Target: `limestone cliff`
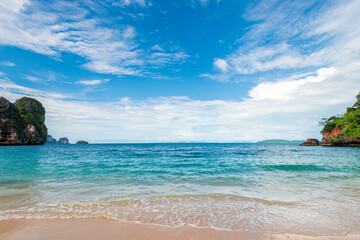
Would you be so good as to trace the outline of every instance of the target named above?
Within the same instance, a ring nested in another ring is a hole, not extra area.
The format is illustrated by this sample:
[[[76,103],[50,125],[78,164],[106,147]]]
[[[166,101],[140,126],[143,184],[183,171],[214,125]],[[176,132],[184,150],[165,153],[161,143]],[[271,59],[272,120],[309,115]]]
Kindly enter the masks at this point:
[[[0,145],[40,145],[45,143],[47,138],[47,129],[45,125],[45,110],[41,103],[35,99],[26,97],[19,99],[15,103],[12,103],[3,97],[0,97]]]

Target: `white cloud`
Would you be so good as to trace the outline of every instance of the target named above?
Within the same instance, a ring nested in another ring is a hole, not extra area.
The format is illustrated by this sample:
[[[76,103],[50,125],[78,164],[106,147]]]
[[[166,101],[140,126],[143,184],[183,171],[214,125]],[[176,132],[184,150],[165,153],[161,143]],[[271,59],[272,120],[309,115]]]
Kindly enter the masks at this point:
[[[18,96],[23,95],[38,97],[42,98],[46,98],[61,99],[70,98],[70,97],[60,93],[43,91],[36,89],[31,88],[22,86],[14,83],[10,81],[7,79],[0,79],[0,90],[2,90],[2,92],[0,95],[6,96],[10,94],[10,95],[14,95],[14,94]]]
[[[126,25],[117,25],[112,28],[108,24],[104,24],[102,20],[93,16],[89,18],[90,12],[86,9],[76,2],[69,2],[61,1],[54,3],[49,3],[33,1],[18,1],[6,8],[0,8],[0,44],[5,45],[14,46],[39,53],[51,56],[55,58],[61,58],[61,52],[73,53],[82,57],[87,61],[82,66],[89,70],[100,73],[122,75],[141,75],[149,65],[160,63],[160,65],[167,63],[172,63],[185,56],[184,52],[164,52],[162,56],[157,56],[158,61],[154,61],[151,51],[140,49],[135,39],[136,35],[136,31],[132,26]],[[118,3],[123,6],[134,4],[145,5],[145,1],[141,0],[125,0]],[[1,5],[7,5],[3,0]]]
[[[207,5],[209,1],[210,0],[199,0],[199,2],[203,5]]]
[[[37,77],[28,75],[24,75],[24,78],[30,81],[35,82],[40,82],[43,80]]]
[[[215,59],[214,64],[214,66],[224,72],[226,72],[227,71],[229,66],[227,62],[228,61],[226,61],[223,59]]]
[[[312,29],[310,33],[310,36],[322,34],[330,35],[328,37],[346,34],[358,34],[360,30],[353,25],[358,22],[360,18],[359,14],[360,4],[360,0],[349,0],[347,1],[339,1],[335,7],[329,9],[321,14],[319,18],[318,18],[313,22]]]
[[[309,76],[305,78],[297,80],[289,80],[274,82],[263,82],[257,85],[257,86],[250,90],[249,95],[251,97],[255,100],[287,100],[295,97],[294,93],[302,86],[308,84],[321,82],[325,80],[336,73],[336,70],[333,68],[321,68],[316,72],[317,76]]]
[[[314,53],[307,56],[299,54],[296,50],[290,48],[288,44],[279,44],[274,46],[266,46],[258,47],[246,53],[243,53],[239,50],[227,57],[226,60],[216,58],[214,61],[214,65],[218,68],[224,72],[230,69],[236,74],[252,74],[258,72],[263,72],[275,69],[290,69],[307,67],[312,66],[320,66],[326,62],[320,58],[322,57],[321,52]]]
[[[17,13],[21,11],[25,6],[25,5],[29,3],[29,1],[27,0],[13,0],[9,1],[5,0],[0,0],[0,7],[7,10],[8,11],[16,12]]]
[[[155,45],[150,49],[155,50],[159,51],[164,52],[164,49],[158,44]]]
[[[182,51],[179,52],[175,53],[173,53],[155,52],[151,54],[147,57],[147,62],[156,66],[160,67],[166,64],[173,63],[181,63],[186,59],[191,57]]]
[[[190,0],[190,2],[192,5],[194,7],[198,5],[202,6],[203,7],[209,6],[207,5],[211,2],[212,2],[212,0]],[[217,1],[213,1],[213,2],[219,3],[222,0],[215,0]]]
[[[108,82],[110,80],[108,79],[104,79],[100,80],[99,79],[95,80],[83,80],[76,82],[79,84],[81,84],[89,86],[93,86]]]
[[[0,62],[0,64],[8,67],[12,67],[16,66],[16,64],[12,62],[8,61],[2,61],[4,62]]]
[[[248,9],[245,15],[246,20],[257,21],[250,29],[239,41],[243,43],[237,50],[222,59],[228,64],[227,71],[223,73],[224,77],[216,73],[212,78],[227,79],[231,78],[236,80],[238,75],[248,75],[280,69],[284,70],[297,71],[311,67],[328,67],[341,65],[356,61],[360,59],[360,29],[355,27],[354,23],[360,22],[360,15],[357,13],[360,8],[360,0],[342,1],[335,1],[333,5],[324,3],[321,7],[313,7],[314,1],[265,1],[265,0]],[[219,65],[218,58],[214,58],[214,65]]]
[[[112,5],[113,4],[115,6],[122,6],[137,5],[135,4],[142,6],[140,7],[145,7],[147,3],[147,1],[143,0],[122,0],[118,1],[113,1]]]
[[[0,42],[5,45],[10,45],[22,48],[46,55],[59,56],[61,51],[71,52],[81,56],[87,59],[90,63],[83,65],[90,69],[94,68],[95,71],[109,73],[108,69],[112,66],[112,72],[116,74],[130,74],[135,71],[123,71],[124,62],[132,62],[137,57],[137,53],[131,40],[133,28],[129,27],[116,31],[100,26],[97,20],[86,19],[86,11],[78,8],[75,4],[70,6],[64,5],[61,10],[65,11],[67,10],[71,11],[78,10],[74,15],[70,12],[68,21],[63,21],[63,17],[62,13],[50,12],[40,10],[37,3],[28,3],[26,10],[28,11],[9,12],[5,10],[0,10]]]

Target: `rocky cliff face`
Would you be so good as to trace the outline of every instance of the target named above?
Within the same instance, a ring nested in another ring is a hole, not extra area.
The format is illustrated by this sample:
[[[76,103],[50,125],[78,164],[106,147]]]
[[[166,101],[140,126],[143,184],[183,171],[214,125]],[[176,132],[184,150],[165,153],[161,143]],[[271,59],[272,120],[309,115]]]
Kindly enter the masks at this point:
[[[330,140],[332,138],[337,137],[342,133],[342,129],[338,127],[336,127],[334,128],[329,131],[324,132],[323,136],[323,140],[328,141],[326,140]]]
[[[347,146],[360,147],[360,138],[353,138],[346,136],[345,132],[339,126],[328,131],[325,131],[323,135],[323,138],[321,144],[323,146]]]
[[[13,104],[3,97],[0,97],[0,145],[38,145],[42,144],[46,142],[47,129],[45,125],[45,110],[41,103],[35,99],[24,97],[18,100]]]

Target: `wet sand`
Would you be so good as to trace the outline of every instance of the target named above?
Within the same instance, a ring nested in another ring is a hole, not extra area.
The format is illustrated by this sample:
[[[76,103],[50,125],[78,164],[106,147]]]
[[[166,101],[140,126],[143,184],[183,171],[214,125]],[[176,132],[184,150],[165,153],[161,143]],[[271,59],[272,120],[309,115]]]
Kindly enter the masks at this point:
[[[123,240],[137,239],[146,240],[166,240],[170,239],[175,240],[215,240],[219,239],[234,240],[321,240],[360,240],[360,234],[352,234],[345,236],[322,236],[318,237],[289,234],[276,234],[232,231],[222,231],[209,228],[197,228],[189,226],[179,227],[175,228],[152,225],[134,223],[130,223],[113,220],[101,219],[56,219],[40,220],[21,219],[17,220],[0,220],[0,240],[11,239],[11,240],[24,239],[50,239],[54,240],[61,239],[92,240],[99,239],[114,240],[112,239]]]

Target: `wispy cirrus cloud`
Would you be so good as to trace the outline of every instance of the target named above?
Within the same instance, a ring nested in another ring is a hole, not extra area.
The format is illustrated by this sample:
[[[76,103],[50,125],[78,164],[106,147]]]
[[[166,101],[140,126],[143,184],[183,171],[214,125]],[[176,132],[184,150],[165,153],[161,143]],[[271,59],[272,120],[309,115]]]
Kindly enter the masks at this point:
[[[172,53],[158,52],[151,53],[147,58],[147,62],[156,66],[161,67],[167,64],[172,63],[181,63],[191,56],[188,55],[182,51],[180,51],[176,53]]]
[[[34,76],[28,75],[24,75],[24,78],[27,80],[34,82],[40,82],[43,80],[41,78]]]
[[[157,61],[153,60],[155,53],[140,48],[136,40],[137,33],[134,27],[125,24],[111,28],[108,23],[104,23],[101,19],[90,15],[90,10],[78,2],[63,1],[51,2],[41,2],[34,0],[16,0],[13,4],[7,5],[7,1],[1,0],[0,5],[0,44],[5,45],[14,46],[60,59],[63,52],[72,53],[82,57],[85,61],[81,66],[91,71],[107,74],[124,75],[142,75],[147,67],[151,65],[164,64],[171,64],[179,60],[184,60],[187,56],[184,52],[164,52],[160,55],[155,56]],[[146,2],[143,0],[124,0],[117,3],[120,7],[124,7],[135,4],[145,8]],[[115,2],[111,4],[116,6]]]
[[[42,98],[66,99],[70,99],[71,97],[60,93],[54,92],[44,91],[19,85],[11,81],[7,78],[2,77],[1,79],[0,77],[0,88],[2,92],[0,95],[3,96],[13,95],[20,96],[30,96]]]
[[[27,74],[23,74],[22,78],[30,81],[38,83],[42,83],[44,84],[48,82],[64,82],[65,78],[66,79],[68,78],[64,75],[59,73],[57,73],[51,70],[47,71],[31,71],[31,73]]]
[[[88,86],[93,86],[105,83],[109,81],[109,79],[97,79],[93,80],[83,80],[76,82],[79,84],[85,85]]]
[[[218,3],[222,0],[190,0],[191,3],[193,7],[197,5],[198,4],[203,7],[206,7],[209,3],[213,1],[214,2]]]
[[[1,65],[9,67],[13,67],[17,65],[16,64],[12,62],[8,61],[2,61],[4,62],[0,62]]]
[[[321,4],[315,1],[261,1],[250,7],[244,17],[249,21],[255,22],[238,42],[243,42],[237,50],[222,58],[215,58],[213,64],[219,73],[205,75],[215,79],[233,81],[242,75],[249,75],[276,70],[291,70],[296,74],[310,68],[330,67],[360,61],[360,31],[353,24],[360,21],[360,17],[357,13],[360,4],[360,0],[344,1],[335,1],[330,4]]]
[[[312,66],[320,66],[325,63],[324,59],[321,59],[322,53],[317,52],[307,55],[302,55],[294,49],[293,49],[286,43],[272,46],[264,46],[258,47],[247,52],[237,51],[226,58],[226,60],[222,59],[218,59],[214,60],[214,65],[223,72],[227,72],[230,68],[235,74],[252,74],[258,72],[263,72],[275,69],[297,69]]]
[[[138,5],[142,7],[145,7],[148,3],[150,1],[142,0],[121,0],[119,1],[112,1],[112,5],[119,6],[123,6]]]

